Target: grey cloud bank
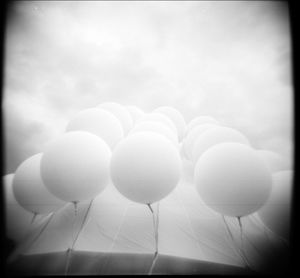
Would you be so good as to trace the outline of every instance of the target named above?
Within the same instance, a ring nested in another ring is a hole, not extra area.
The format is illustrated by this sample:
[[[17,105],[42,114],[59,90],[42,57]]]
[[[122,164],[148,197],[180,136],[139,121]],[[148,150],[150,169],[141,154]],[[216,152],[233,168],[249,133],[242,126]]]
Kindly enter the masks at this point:
[[[290,160],[293,151],[292,132],[292,91],[290,65],[290,33],[286,8],[282,3],[258,1],[211,1],[137,2],[93,1],[89,2],[77,1],[56,2],[52,1],[23,1],[15,4],[9,21],[5,43],[5,83],[3,101],[5,152],[5,174],[14,172],[19,164],[32,155],[42,151],[46,144],[62,133],[71,116],[83,109],[93,107],[104,101],[112,101],[127,105],[135,105],[148,112],[162,105],[173,106],[181,112],[187,122],[199,115],[211,115],[222,123],[239,130],[247,136],[254,147],[276,151]]]

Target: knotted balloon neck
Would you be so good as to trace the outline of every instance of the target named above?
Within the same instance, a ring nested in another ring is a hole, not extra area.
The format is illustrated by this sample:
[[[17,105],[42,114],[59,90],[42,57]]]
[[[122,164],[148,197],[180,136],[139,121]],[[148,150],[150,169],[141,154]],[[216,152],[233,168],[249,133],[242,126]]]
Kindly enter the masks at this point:
[[[150,203],[147,204],[147,205],[149,208],[152,214],[154,213],[154,212],[152,208]]]
[[[230,237],[233,245],[235,249],[242,259],[244,261],[245,265],[246,268],[252,270],[252,269],[245,254],[243,250],[239,248],[236,244],[232,233],[226,220],[224,215],[221,214],[223,221]],[[239,218],[237,217],[238,218],[240,223],[241,223]]]
[[[241,220],[241,218],[239,215],[237,218],[239,224],[240,230],[241,244],[243,250],[243,228]]]
[[[33,215],[31,222],[32,225],[36,219],[36,218],[38,214],[37,212],[34,212]]]
[[[78,208],[78,201],[74,201],[72,202],[74,205],[74,210],[75,216],[77,216]]]
[[[243,228],[241,220],[241,218],[239,215],[237,218],[239,225],[240,229],[240,233],[241,247],[241,251],[243,254],[244,256],[245,254],[244,250],[243,237]]]
[[[74,239],[74,231],[75,229],[76,213],[75,218],[73,224],[73,231],[72,238],[73,236],[72,246],[67,249],[67,257],[65,269],[65,275],[67,275],[69,270],[69,266],[71,258],[71,255],[74,249],[75,244],[79,236],[83,229],[86,224],[90,210],[92,206],[94,199],[92,199],[87,209],[80,227]],[[72,202],[74,203],[75,213],[77,212],[77,203],[79,202]]]

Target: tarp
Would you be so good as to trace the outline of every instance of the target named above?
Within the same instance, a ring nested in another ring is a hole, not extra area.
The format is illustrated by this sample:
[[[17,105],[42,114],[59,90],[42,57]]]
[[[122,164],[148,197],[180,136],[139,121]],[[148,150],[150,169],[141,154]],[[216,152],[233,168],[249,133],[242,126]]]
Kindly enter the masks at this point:
[[[29,255],[23,256],[16,262],[11,265],[9,272],[12,275],[22,275],[23,277],[29,275],[65,275],[63,274],[73,275],[147,275],[153,260],[153,255],[147,254],[110,253],[78,251],[73,251],[68,270],[66,273],[66,263],[67,259],[66,252],[58,252],[34,255]],[[163,255],[159,255],[154,268],[152,274],[179,275],[214,274],[224,275],[228,274],[239,275],[255,274],[256,273],[243,268],[210,262],[200,262],[202,261]]]
[[[147,206],[129,201],[118,192],[111,182],[104,191],[93,200],[78,204],[76,216],[73,204],[68,204],[56,212],[41,219],[28,231],[27,235],[17,248],[16,254],[26,255],[49,254],[55,252],[61,252],[65,254],[75,241],[73,248],[76,252],[83,251],[105,254],[152,255],[155,251],[155,243],[154,230],[151,211]],[[159,203],[158,250],[159,255],[173,256],[177,258],[197,260],[197,261],[219,263],[223,265],[245,267],[245,262],[234,246],[221,215],[208,208],[202,201],[192,184],[182,179],[173,192]],[[255,214],[242,218],[242,233],[237,219],[228,217],[226,219],[235,242],[240,247],[242,243],[248,262],[253,269],[258,269],[266,256],[270,256],[274,249],[283,244],[278,237],[265,227]],[[158,204],[156,203],[153,208],[156,214]]]

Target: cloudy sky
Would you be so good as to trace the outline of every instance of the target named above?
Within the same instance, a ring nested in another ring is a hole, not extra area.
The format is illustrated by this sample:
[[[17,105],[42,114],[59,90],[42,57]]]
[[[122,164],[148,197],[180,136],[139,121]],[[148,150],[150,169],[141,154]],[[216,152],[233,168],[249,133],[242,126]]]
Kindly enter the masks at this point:
[[[4,118],[5,159],[6,165],[4,174],[14,172],[20,163],[30,156],[43,151],[45,144],[62,134],[71,116],[83,109],[93,107],[105,101],[111,101],[126,105],[135,105],[148,112],[162,105],[173,106],[181,112],[187,122],[199,115],[210,115],[225,125],[236,128],[245,134],[255,148],[273,150],[288,158],[293,154],[292,129],[292,109],[291,60],[289,16],[285,5],[274,1],[190,1],[156,1],[152,2],[121,1],[73,1],[22,1],[13,6],[7,25],[5,45],[5,82],[2,107]]]

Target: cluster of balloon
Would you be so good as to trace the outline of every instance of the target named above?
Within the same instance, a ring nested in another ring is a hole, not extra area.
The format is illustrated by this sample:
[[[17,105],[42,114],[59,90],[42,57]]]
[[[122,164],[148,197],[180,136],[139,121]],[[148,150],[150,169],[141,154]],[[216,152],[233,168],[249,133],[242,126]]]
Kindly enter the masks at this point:
[[[240,227],[241,235],[241,245],[243,234],[241,218],[248,215],[258,212],[261,218],[266,224],[269,227],[283,236],[286,236],[287,232],[288,222],[279,224],[281,220],[275,221],[275,214],[271,214],[274,202],[278,202],[279,188],[271,174],[286,169],[283,158],[273,152],[265,150],[256,150],[252,148],[248,139],[241,133],[235,129],[223,126],[213,118],[208,116],[200,116],[195,118],[187,125],[185,135],[182,142],[181,151],[184,159],[192,164],[194,169],[194,183],[201,198],[208,207],[221,214],[225,225],[234,245],[235,245],[233,236],[225,219],[225,216],[233,217],[237,218]],[[287,204],[289,204],[289,197],[282,197],[281,202],[286,205],[276,206],[282,215],[287,215],[289,210]],[[249,263],[242,247],[240,249],[236,247],[247,267],[249,267]],[[278,226],[286,228],[279,231]]]
[[[21,164],[14,175],[9,177],[12,181],[11,191],[20,205],[33,215],[53,213],[67,203],[73,203],[76,217],[77,202],[91,201],[81,227],[82,229],[93,201],[105,188],[110,179],[118,191],[129,200],[148,206],[152,213],[156,246],[154,259],[149,274],[152,272],[158,252],[158,236],[159,202],[174,190],[182,175],[182,167],[187,175],[193,176],[193,182],[200,196],[209,207],[222,215],[226,228],[234,243],[233,238],[224,216],[237,217],[242,235],[242,225],[241,218],[258,211],[260,216],[267,226],[283,236],[287,234],[281,227],[288,227],[288,223],[279,224],[278,214],[282,215],[281,219],[287,220],[289,196],[286,184],[292,174],[277,172],[285,169],[279,156],[264,150],[254,150],[245,136],[235,129],[223,126],[211,116],[200,116],[195,118],[187,125],[181,113],[172,107],[164,106],[158,108],[147,114],[135,106],[125,106],[112,102],[105,102],[96,107],[81,111],[70,120],[63,135],[49,145],[45,151],[30,158]],[[81,230],[80,229],[71,246],[67,251],[71,251]],[[157,212],[156,219],[152,205],[157,202]],[[241,248],[240,255],[248,265],[247,259]],[[273,189],[271,194],[272,181],[271,172],[273,173]],[[276,203],[283,204],[274,209]],[[68,268],[69,259],[67,259],[66,272]]]
[[[196,117],[190,121],[186,128],[186,134],[193,128],[199,125],[206,124],[214,124],[218,125],[220,123],[217,120],[209,116],[199,116],[197,117]]]
[[[227,142],[235,142],[250,145],[250,144],[247,138],[237,130],[227,127],[220,127],[216,128],[211,128],[207,130],[200,136],[196,139],[195,139],[192,151],[192,160],[195,164],[199,158],[206,150],[215,145],[220,143]]]
[[[154,110],[154,112],[162,113],[163,114],[170,118],[172,120],[176,127],[179,141],[183,141],[182,140],[185,134],[186,127],[186,123],[184,118],[181,113],[174,108],[172,107],[166,106],[162,106],[164,107],[160,107]]]
[[[184,139],[183,143],[182,144],[183,153],[184,157],[188,160],[192,160],[192,152],[195,140],[205,131],[211,128],[215,128],[218,125],[206,123],[208,124],[201,124],[196,126],[191,129],[190,130]]]
[[[117,117],[121,124],[123,128],[125,136],[126,135],[127,135],[133,125],[133,120],[129,111],[123,106],[117,103],[111,102],[106,102],[97,106],[97,108],[100,108],[106,110],[110,112],[116,117]]]
[[[152,113],[147,114],[142,117],[140,121],[152,121],[161,123],[167,126],[177,135],[177,130],[175,125],[173,121],[168,117],[160,113],[156,112],[152,112]]]
[[[133,105],[126,107],[132,118],[134,124],[145,115],[144,111],[139,108],[135,106],[131,106]]]
[[[124,131],[122,126],[118,118],[111,113],[103,109],[95,108],[90,108],[80,112],[71,119],[66,128],[66,131],[85,131],[90,132],[98,136],[104,140],[108,144],[111,149],[124,137]]]
[[[186,126],[182,115],[172,107],[161,107],[151,113],[145,113],[139,108],[135,106],[125,106],[112,102],[105,102],[94,108],[85,109],[77,114],[69,121],[64,134],[48,145],[44,152],[33,156],[22,163],[17,170],[15,174],[10,176],[12,186],[8,187],[10,193],[7,199],[14,200],[20,210],[24,208],[33,215],[33,220],[36,215],[52,214],[43,229],[48,225],[56,210],[68,203],[73,203],[76,220],[77,204],[84,201],[90,201],[90,205],[86,213],[86,217],[94,198],[104,190],[110,178],[110,167],[112,151],[114,153],[111,167],[116,188],[128,199],[148,205],[154,215],[151,204],[157,202],[168,195],[174,188],[178,182],[181,172],[181,166],[178,145],[184,134]],[[80,229],[71,246],[67,251],[72,251],[76,240],[81,230]],[[66,269],[68,269],[68,258]],[[123,165],[120,169],[118,165]]]
[[[158,133],[165,136],[167,138],[178,148],[178,140],[177,136],[171,128],[170,128],[166,125],[157,121],[151,121],[145,120],[147,121],[141,121],[135,125],[131,131],[130,130],[130,134],[147,131],[152,131],[156,133]]]

